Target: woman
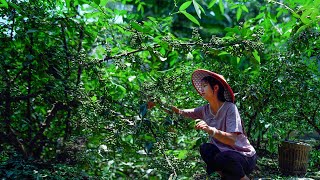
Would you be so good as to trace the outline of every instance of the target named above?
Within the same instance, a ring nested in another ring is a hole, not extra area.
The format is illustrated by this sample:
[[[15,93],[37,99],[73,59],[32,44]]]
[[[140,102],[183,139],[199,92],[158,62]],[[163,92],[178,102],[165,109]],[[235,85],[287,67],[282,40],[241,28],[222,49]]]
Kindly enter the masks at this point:
[[[179,109],[172,106],[172,110],[177,113],[196,120],[197,122],[195,128],[206,132],[209,136],[209,142],[201,145],[200,150],[201,157],[207,165],[206,170],[209,175],[214,172],[217,172],[221,175],[222,179],[230,179],[234,180],[239,179],[250,179],[246,176],[254,169],[256,162],[256,152],[252,145],[251,146],[245,134],[242,121],[237,108],[234,102],[234,95],[232,90],[222,75],[210,71],[199,69],[192,74],[192,83],[201,96],[208,101],[208,104],[192,109]]]

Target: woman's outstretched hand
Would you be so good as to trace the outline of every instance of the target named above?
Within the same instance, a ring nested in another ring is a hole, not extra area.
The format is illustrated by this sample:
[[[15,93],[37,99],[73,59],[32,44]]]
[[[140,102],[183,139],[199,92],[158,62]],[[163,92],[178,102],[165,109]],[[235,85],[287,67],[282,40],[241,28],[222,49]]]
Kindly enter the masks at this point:
[[[172,111],[177,114],[181,114],[181,110],[178,108],[174,106],[172,106],[164,107],[164,106],[160,104],[160,108],[164,109],[164,111],[168,113],[172,113]],[[148,101],[150,102],[147,102],[147,108],[150,109],[151,109],[156,106],[156,103],[152,101]]]
[[[147,103],[147,108],[150,109],[151,109],[155,106],[156,106],[155,102],[151,101],[150,101],[148,102]]]

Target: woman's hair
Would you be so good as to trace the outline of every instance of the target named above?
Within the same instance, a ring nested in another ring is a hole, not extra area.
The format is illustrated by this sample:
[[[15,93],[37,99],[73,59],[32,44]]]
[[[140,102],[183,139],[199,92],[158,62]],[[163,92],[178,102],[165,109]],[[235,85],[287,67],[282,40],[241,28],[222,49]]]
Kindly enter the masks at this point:
[[[218,95],[218,99],[223,102],[227,101],[226,100],[224,94],[224,86],[217,80],[211,76],[207,76],[201,79],[203,80],[200,81],[203,81],[207,83],[211,86],[212,89],[214,89],[214,86],[217,85],[219,86]]]

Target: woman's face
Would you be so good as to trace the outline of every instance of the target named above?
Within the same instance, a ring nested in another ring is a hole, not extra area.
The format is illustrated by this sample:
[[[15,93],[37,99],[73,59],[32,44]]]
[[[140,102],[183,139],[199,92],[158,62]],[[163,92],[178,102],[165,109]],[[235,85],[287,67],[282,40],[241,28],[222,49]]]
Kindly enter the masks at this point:
[[[201,95],[201,96],[207,100],[213,97],[213,90],[208,82],[202,81],[201,86],[201,90],[200,88],[201,92],[200,91]]]

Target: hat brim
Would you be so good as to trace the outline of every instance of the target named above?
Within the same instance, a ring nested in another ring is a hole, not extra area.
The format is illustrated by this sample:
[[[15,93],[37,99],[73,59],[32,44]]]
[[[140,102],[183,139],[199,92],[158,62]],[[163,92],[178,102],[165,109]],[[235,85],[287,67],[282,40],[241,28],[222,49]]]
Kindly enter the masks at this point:
[[[222,84],[225,90],[224,95],[224,96],[227,102],[228,101],[234,103],[235,99],[234,94],[231,88],[222,75],[206,70],[202,69],[197,69],[199,70],[194,71],[192,75],[192,83],[195,88],[200,95],[201,95],[201,80],[205,77],[210,76],[214,78]]]

